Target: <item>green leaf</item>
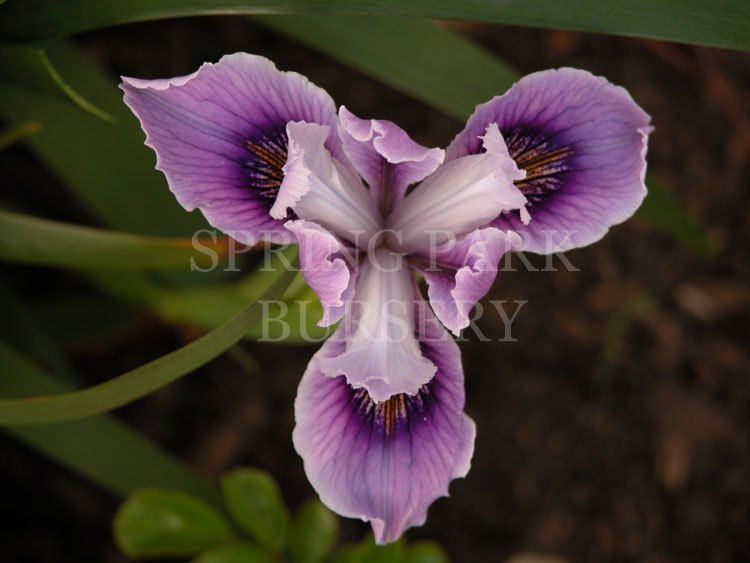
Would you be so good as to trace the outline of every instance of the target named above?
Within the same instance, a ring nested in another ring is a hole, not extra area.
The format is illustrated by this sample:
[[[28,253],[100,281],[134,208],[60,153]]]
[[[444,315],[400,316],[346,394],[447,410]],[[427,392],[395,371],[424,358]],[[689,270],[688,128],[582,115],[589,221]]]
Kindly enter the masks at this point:
[[[118,123],[109,123],[81,111],[59,96],[30,91],[21,87],[0,83],[0,113],[11,126],[34,121],[42,124],[41,131],[26,138],[26,142],[45,165],[57,175],[94,216],[109,228],[141,234],[163,236],[188,236],[207,225],[198,213],[188,214],[181,208],[169,191],[163,174],[155,170],[155,156],[144,144],[144,135],[135,118],[123,103],[121,93],[114,85],[114,81],[74,49],[62,43],[46,45],[46,52],[54,66],[84,97],[113,116]]]
[[[461,34],[434,22],[400,18],[382,18],[339,16],[325,16],[256,17],[252,19],[291,37],[410,95],[462,121],[475,110],[475,106],[507,90],[518,78],[516,73],[486,50]]]
[[[16,142],[41,131],[42,128],[40,123],[36,121],[30,121],[28,122],[20,123],[12,127],[0,131],[0,151],[5,149]]]
[[[67,83],[53,65],[43,49],[35,47],[6,46],[0,46],[0,81],[39,91],[63,96],[79,108],[105,121],[114,122],[114,118],[108,113],[94,105],[79,94]]]
[[[299,510],[290,537],[290,557],[293,563],[321,563],[330,553],[338,539],[338,518],[318,500],[312,499],[303,504]]]
[[[261,278],[267,272],[256,272],[238,284],[215,284],[209,287],[181,289],[168,288],[134,275],[98,275],[93,279],[97,286],[104,291],[135,304],[145,306],[168,322],[188,322],[208,330],[214,329],[234,311],[248,301],[255,299],[267,282]],[[307,288],[303,286],[304,292],[297,294],[290,285],[290,290],[284,295],[284,304],[268,303],[264,312],[268,314],[262,322],[249,329],[246,339],[273,343],[303,345],[323,342],[336,327],[318,327],[317,322],[322,316],[322,309],[316,296]],[[295,284],[304,282],[301,275],[295,278]]]
[[[185,375],[216,357],[239,341],[251,327],[261,320],[263,311],[262,301],[279,300],[295,276],[296,271],[284,271],[277,282],[256,301],[214,331],[171,353],[104,383],[84,390],[48,396],[0,400],[0,425],[43,424],[80,418],[109,411],[142,397]]]
[[[449,563],[449,559],[440,545],[433,542],[425,541],[419,541],[411,544],[408,548],[405,559],[408,563]]]
[[[37,300],[30,306],[34,315],[45,328],[47,333],[60,347],[78,350],[100,346],[102,342],[117,340],[137,329],[142,316],[141,312],[129,304],[89,290],[85,292],[76,290],[63,292]]]
[[[194,559],[192,563],[275,563],[276,560],[266,551],[255,545],[245,542],[234,542],[208,550]]]
[[[393,543],[381,546],[375,544],[372,536],[370,535],[355,546],[347,546],[341,549],[333,559],[334,563],[412,563],[409,559],[405,559],[405,548],[403,538]]]
[[[0,309],[4,315],[4,321],[0,326],[0,337],[24,353],[33,357],[58,376],[72,383],[76,383],[78,378],[56,342],[51,338],[35,312],[27,306],[19,296],[0,278]]]
[[[225,501],[233,517],[237,523],[262,545],[279,552],[285,545],[289,521],[287,512],[277,485],[270,475],[260,470],[247,468],[240,468],[224,476],[220,482]]]
[[[116,270],[135,271],[169,269],[191,270],[197,268],[209,268],[217,264],[225,257],[227,250],[225,239],[214,240],[203,237],[195,240],[200,246],[196,247],[192,239],[174,239],[139,236],[67,224],[0,210],[0,259],[30,264],[92,270]]]
[[[87,419],[38,427],[19,427],[2,429],[44,455],[68,467],[117,494],[123,495],[147,486],[171,487],[191,493],[216,506],[222,506],[219,494],[213,484],[201,478],[179,461],[124,424],[109,416],[100,416]],[[0,365],[4,366],[0,379],[0,397],[20,397],[50,393],[59,393],[71,390],[71,385],[51,376],[0,340]]]
[[[554,0],[525,0],[521,2],[500,2],[488,0],[457,0],[450,2],[436,2],[432,0],[382,0],[376,3],[369,0],[288,0],[281,3],[275,0],[131,0],[108,3],[104,10],[99,0],[12,0],[0,8],[0,39],[22,41],[64,36],[122,23],[183,16],[226,14],[279,14],[302,13],[413,16],[435,19],[455,19],[638,36],[740,49],[750,49],[750,7],[745,0],[726,0],[709,3],[699,0],[614,0],[604,2],[585,0],[568,0],[563,7]]]
[[[718,252],[715,244],[708,235],[703,227],[696,222],[687,212],[678,200],[664,187],[649,178],[648,183],[649,192],[639,211],[639,215],[646,219],[661,231],[671,236],[693,252],[706,258],[713,258]]]
[[[208,504],[183,492],[171,490],[154,488],[141,490],[128,497],[118,510],[114,520],[114,535],[119,548],[126,554],[132,557],[179,556],[190,556],[232,538],[229,526],[218,512]]]

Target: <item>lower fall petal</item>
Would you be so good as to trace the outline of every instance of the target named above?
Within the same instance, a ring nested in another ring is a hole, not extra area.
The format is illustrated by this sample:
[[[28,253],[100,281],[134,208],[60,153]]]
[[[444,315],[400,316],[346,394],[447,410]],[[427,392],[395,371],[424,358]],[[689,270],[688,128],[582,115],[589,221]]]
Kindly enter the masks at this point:
[[[307,476],[323,503],[342,516],[360,518],[371,523],[378,544],[396,541],[407,528],[423,524],[430,504],[439,497],[447,495],[451,479],[464,477],[469,471],[475,436],[475,424],[464,413],[463,375],[458,347],[441,327],[430,323],[423,346],[424,352],[438,367],[435,377],[412,397],[400,393],[381,403],[374,402],[364,389],[353,389],[343,377],[328,378],[320,370],[320,361],[343,353],[346,343],[337,334],[328,340],[312,360],[300,384],[295,405],[296,424],[293,435],[294,447],[303,459]]]
[[[344,375],[348,383],[355,388],[366,390],[370,397],[377,402],[385,401],[398,393],[414,394],[433,377],[436,367],[431,361],[424,357],[415,336],[414,309],[414,281],[403,257],[382,246],[366,257],[360,264],[354,298],[342,328],[347,347],[341,354],[320,359],[320,367],[324,374],[333,377]]]

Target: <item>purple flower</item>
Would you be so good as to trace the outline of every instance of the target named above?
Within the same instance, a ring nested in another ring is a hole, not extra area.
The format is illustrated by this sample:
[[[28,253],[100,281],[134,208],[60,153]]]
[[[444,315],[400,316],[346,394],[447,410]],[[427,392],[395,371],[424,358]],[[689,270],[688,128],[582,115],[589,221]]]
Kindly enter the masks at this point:
[[[624,90],[581,70],[542,71],[524,78],[504,95],[479,106],[447,150],[422,147],[392,122],[360,119],[342,106],[337,115],[332,98],[299,74],[278,71],[268,59],[235,53],[186,77],[152,81],[124,78],[125,101],[139,119],[172,191],[186,210],[200,209],[210,224],[242,242],[283,242],[292,234],[300,248],[301,270],[323,305],[322,327],[341,321],[335,333],[313,357],[299,386],[293,439],[311,483],[327,505],[340,514],[371,521],[378,543],[395,541],[407,527],[423,524],[430,502],[448,493],[449,482],[468,473],[476,428],[464,412],[463,372],[458,349],[446,329],[456,334],[469,325],[471,309],[493,284],[500,258],[508,251],[557,252],[594,242],[636,210],[645,195],[644,176],[649,119]],[[429,307],[419,293],[416,274],[427,281]]]

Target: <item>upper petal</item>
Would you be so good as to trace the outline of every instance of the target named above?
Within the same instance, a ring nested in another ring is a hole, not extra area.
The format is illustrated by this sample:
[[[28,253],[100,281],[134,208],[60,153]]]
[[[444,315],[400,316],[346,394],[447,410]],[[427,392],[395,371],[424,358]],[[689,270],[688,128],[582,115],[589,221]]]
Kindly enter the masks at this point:
[[[217,64],[206,63],[196,72],[187,76],[163,80],[143,80],[124,77],[121,85],[126,103],[139,119],[147,137],[146,144],[156,151],[158,169],[164,172],[170,188],[186,210],[201,209],[210,224],[243,242],[252,243],[260,239],[284,240],[283,221],[271,218],[268,213],[274,201],[283,176],[282,169],[287,158],[286,124],[290,121],[301,120],[323,124],[334,130],[337,120],[333,101],[327,93],[296,73],[279,71],[267,58],[241,53],[224,56]],[[341,151],[337,135],[329,135],[325,145],[336,155]]]
[[[488,223],[504,211],[523,208],[527,201],[513,182],[524,177],[508,154],[504,141],[496,125],[490,124],[482,138],[485,152],[454,159],[442,165],[399,204],[387,219],[387,225],[401,234],[402,241],[401,248],[407,252],[424,251],[469,232]]]
[[[437,247],[434,254],[414,257],[414,261],[427,282],[430,305],[443,325],[457,335],[470,324],[470,312],[475,305],[490,289],[497,275],[499,259],[507,252],[520,249],[522,242],[521,237],[510,231],[505,232],[493,227],[480,228],[456,240],[448,241],[444,245]]]
[[[291,209],[297,217],[318,223],[342,238],[356,244],[369,240],[380,229],[380,215],[361,181],[346,165],[334,158],[325,147],[324,143],[329,134],[329,127],[315,123],[291,122],[286,126],[289,142],[289,157],[283,169],[284,177],[278,195],[270,213],[274,218],[285,218]]]
[[[340,123],[339,133],[345,153],[369,187],[371,196],[384,216],[402,200],[409,185],[421,181],[433,172],[443,162],[444,150],[437,148],[427,148],[413,141],[405,131],[392,122],[383,120],[362,120],[342,106],[339,111]]]
[[[433,377],[436,369],[434,364],[423,356],[415,337],[414,312],[414,280],[401,255],[392,252],[385,247],[381,247],[368,256],[360,265],[352,308],[344,322],[346,348],[341,354],[321,359],[320,368],[327,376],[345,375],[347,382],[355,388],[364,388],[373,400],[382,402],[399,393],[414,394]]]
[[[540,253],[558,252],[589,244],[601,238],[612,225],[622,222],[634,213],[646,195],[644,180],[646,167],[645,156],[651,119],[633,100],[626,90],[582,70],[565,68],[534,73],[523,78],[505,94],[479,106],[447,150],[447,160],[482,152],[478,138],[489,124],[497,124],[503,134],[511,156],[528,175],[516,183],[529,201],[527,208],[533,219],[527,228],[523,226],[517,213],[501,214],[493,224],[500,228],[517,230],[525,235],[525,250]]]
[[[373,402],[364,389],[353,389],[343,377],[327,378],[320,369],[321,361],[341,354],[346,345],[339,332],[326,342],[310,363],[299,387],[295,407],[296,424],[293,435],[294,446],[303,459],[307,476],[323,502],[340,515],[371,521],[377,543],[393,542],[409,527],[423,524],[430,504],[438,497],[447,495],[450,480],[466,476],[469,471],[475,436],[475,424],[463,413],[464,401],[463,376],[458,347],[436,322],[424,323],[420,337],[424,354],[438,366],[436,376],[413,396],[399,394],[382,403]]]

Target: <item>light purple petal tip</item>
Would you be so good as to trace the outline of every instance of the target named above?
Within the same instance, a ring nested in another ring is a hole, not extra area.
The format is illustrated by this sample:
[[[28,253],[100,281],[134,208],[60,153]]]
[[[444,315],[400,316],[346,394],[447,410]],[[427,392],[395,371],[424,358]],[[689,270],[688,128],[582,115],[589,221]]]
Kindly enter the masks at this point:
[[[323,309],[323,316],[318,323],[319,326],[328,326],[340,320],[346,311],[347,304],[353,295],[356,277],[346,258],[348,251],[339,239],[319,225],[308,221],[299,220],[287,222],[285,226],[295,235],[299,244],[300,266],[306,281],[319,298]]]
[[[339,110],[340,124],[340,134],[344,151],[370,188],[371,196],[385,216],[391,208],[402,200],[409,185],[421,181],[433,172],[444,160],[444,150],[437,148],[427,148],[413,141],[405,131],[392,122],[383,120],[362,120],[342,106]]]
[[[511,231],[505,232],[492,227],[477,230],[459,239],[450,241],[437,248],[431,260],[429,256],[425,256],[424,266],[420,269],[428,285],[428,294],[430,303],[436,315],[443,325],[457,335],[470,324],[470,312],[479,300],[486,295],[495,280],[500,259],[507,252],[519,249],[522,243],[521,237]]]
[[[282,169],[287,157],[286,123],[290,121],[301,120],[327,125],[333,132],[337,124],[334,103],[327,93],[296,73],[279,71],[268,59],[243,53],[224,56],[217,64],[206,63],[190,75],[170,79],[146,80],[124,77],[121,85],[126,103],[138,118],[146,135],[146,144],[156,152],[158,169],[164,172],[170,188],[186,210],[200,209],[211,225],[246,243],[253,243],[260,239],[284,241],[283,220],[275,219],[268,214],[282,178]],[[326,139],[326,146],[334,154],[339,154],[341,149],[337,135],[333,134]]]
[[[447,161],[481,152],[479,137],[489,124],[498,123],[512,158],[528,173],[526,179],[515,182],[530,202],[526,208],[533,220],[525,227],[518,212],[501,214],[493,224],[499,228],[516,230],[525,237],[525,250],[545,254],[564,251],[589,244],[601,238],[611,226],[622,222],[633,214],[646,195],[645,179],[647,139],[652,130],[649,117],[633,100],[627,91],[583,70],[565,68],[534,73],[523,78],[505,94],[479,106],[447,150]]]
[[[328,378],[320,371],[320,360],[342,353],[345,343],[335,335],[327,341],[311,362],[300,384],[295,405],[296,425],[293,435],[295,448],[302,458],[308,478],[324,503],[338,514],[371,522],[377,543],[382,544],[397,540],[407,528],[423,524],[430,504],[437,498],[447,495],[451,479],[464,477],[469,471],[475,436],[475,425],[464,413],[463,375],[458,347],[437,323],[428,323],[422,335],[424,353],[439,367],[436,376],[414,396],[398,395],[383,403],[375,404],[364,391],[351,388],[343,377]]]

